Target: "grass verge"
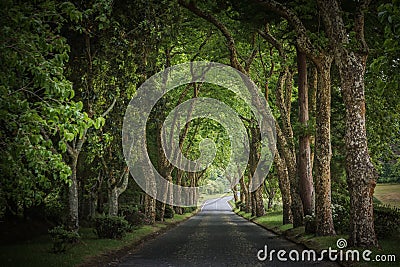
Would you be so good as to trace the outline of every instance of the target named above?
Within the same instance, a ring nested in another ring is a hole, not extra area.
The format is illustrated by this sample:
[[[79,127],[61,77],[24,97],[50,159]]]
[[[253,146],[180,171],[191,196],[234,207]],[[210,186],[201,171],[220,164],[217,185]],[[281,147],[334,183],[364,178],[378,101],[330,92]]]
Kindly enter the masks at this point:
[[[349,236],[347,235],[325,236],[316,236],[313,234],[307,234],[304,227],[293,228],[292,224],[283,225],[283,216],[281,211],[266,212],[266,215],[257,218],[252,217],[250,213],[246,213],[234,207],[233,211],[237,214],[277,234],[282,236],[295,243],[304,245],[307,249],[314,250],[319,253],[323,250],[327,250],[330,246],[333,249],[337,249],[336,243],[338,239],[343,238],[348,240]],[[378,241],[381,248],[371,249],[372,253],[370,256],[371,261],[369,262],[362,261],[358,262],[339,262],[343,266],[366,267],[379,266],[377,267],[390,266],[399,266],[400,256],[399,244],[400,242],[400,236],[394,234],[393,236]],[[395,262],[378,262],[375,260],[377,255],[394,255],[396,260]],[[351,250],[356,249],[360,252],[360,260],[362,257],[362,252],[365,250],[361,248],[350,248]],[[230,206],[235,207],[233,200]]]
[[[400,184],[377,184],[375,188],[374,195],[378,200],[384,204],[386,204],[400,208]]]
[[[33,240],[17,244],[4,246],[0,246],[0,261],[2,266],[55,266],[59,267],[68,266],[98,266],[100,263],[105,264],[113,261],[125,255],[146,240],[150,239],[192,216],[195,212],[181,215],[175,214],[174,219],[168,219],[164,222],[140,227],[119,240],[109,239],[98,239],[92,228],[82,228],[80,231],[81,239],[80,243],[76,244],[65,253],[55,254],[51,252],[52,242],[48,235],[41,236]]]

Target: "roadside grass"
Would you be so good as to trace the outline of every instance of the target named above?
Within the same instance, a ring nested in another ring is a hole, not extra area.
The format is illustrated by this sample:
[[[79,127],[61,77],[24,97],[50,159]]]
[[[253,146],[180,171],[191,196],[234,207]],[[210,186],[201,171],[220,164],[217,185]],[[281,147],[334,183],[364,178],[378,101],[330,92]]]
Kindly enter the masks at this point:
[[[305,245],[308,249],[312,249],[319,253],[321,251],[330,247],[333,249],[337,249],[337,240],[341,238],[348,240],[350,236],[343,234],[339,234],[335,236],[316,236],[313,234],[309,234],[305,233],[305,226],[294,228],[292,224],[283,225],[283,218],[282,211],[267,212],[266,215],[257,218],[251,217],[251,214],[239,210],[237,207],[232,210],[239,215],[260,225],[265,228],[285,237],[291,241]],[[372,253],[369,257],[374,261],[367,262],[359,261],[361,262],[343,263],[346,266],[352,266],[369,267],[376,266],[380,267],[387,266],[399,266],[400,256],[399,243],[400,245],[400,234],[395,234],[390,237],[379,240],[379,244],[380,248],[371,249]],[[378,262],[374,260],[376,255],[395,255],[396,262]],[[357,249],[360,254],[360,260],[362,257],[362,252],[365,250],[361,248],[347,248],[350,249]],[[231,202],[232,207],[236,206]],[[343,252],[345,253],[345,248]]]
[[[175,214],[174,218],[168,219],[164,222],[149,226],[147,225],[134,230],[121,239],[98,239],[93,228],[83,228],[80,230],[81,240],[78,244],[74,245],[65,253],[55,254],[51,252],[52,246],[52,241],[48,235],[44,235],[29,241],[18,244],[0,246],[0,262],[2,266],[55,266],[59,267],[68,266],[74,266],[80,264],[98,256],[114,252],[126,248],[132,248],[143,239],[172,225],[182,221],[193,215],[195,213],[188,213],[181,215]]]
[[[256,218],[252,220],[258,224],[259,224],[268,228],[268,229],[272,229],[276,232],[280,232],[280,233],[292,228],[293,226],[294,225],[290,224],[283,225],[283,216],[281,211],[273,211],[271,212],[267,212],[267,214],[263,216]]]
[[[380,248],[375,249],[371,249],[372,253],[370,257],[373,261],[367,262],[362,262],[357,266],[368,267],[372,267],[379,266],[377,267],[390,266],[399,266],[400,256],[399,243],[400,245],[400,235],[398,234],[378,241],[379,243]],[[376,255],[381,255],[378,257],[382,257],[382,255],[395,255],[395,262],[379,262],[375,260]],[[362,250],[361,248],[360,251]]]
[[[374,195],[378,200],[384,204],[386,204],[400,208],[400,184],[377,184],[375,188]]]

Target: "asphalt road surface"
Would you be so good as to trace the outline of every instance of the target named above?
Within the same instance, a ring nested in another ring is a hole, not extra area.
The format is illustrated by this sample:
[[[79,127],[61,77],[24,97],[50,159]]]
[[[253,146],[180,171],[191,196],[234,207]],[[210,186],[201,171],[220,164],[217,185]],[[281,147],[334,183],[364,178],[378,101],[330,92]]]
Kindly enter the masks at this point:
[[[174,228],[146,243],[142,247],[121,259],[118,266],[311,266],[339,266],[332,262],[316,262],[302,261],[294,262],[289,260],[289,251],[298,250],[301,259],[302,247],[277,236],[273,233],[240,217],[231,211],[231,208],[227,202],[231,197],[226,197],[220,199],[207,201],[198,214]],[[278,250],[285,250],[286,254],[282,257],[288,260],[284,262],[279,261],[276,254]],[[259,257],[264,257],[265,246],[267,246],[267,259],[263,261],[258,259],[257,254],[260,250]],[[271,262],[269,258],[271,250],[276,250]]]

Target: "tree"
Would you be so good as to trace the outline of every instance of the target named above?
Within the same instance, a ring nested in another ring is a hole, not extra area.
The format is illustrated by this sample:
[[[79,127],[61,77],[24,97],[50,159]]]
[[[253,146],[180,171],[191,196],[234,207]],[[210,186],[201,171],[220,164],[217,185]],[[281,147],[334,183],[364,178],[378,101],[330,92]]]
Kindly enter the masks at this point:
[[[1,114],[1,168],[4,179],[1,187],[0,194],[7,207],[6,213],[17,215],[25,209],[45,202],[47,196],[52,192],[57,194],[54,188],[70,183],[71,170],[62,155],[66,148],[65,142],[79,136],[83,131],[83,127],[88,121],[83,118],[82,103],[73,101],[74,93],[71,82],[67,80],[64,71],[65,65],[69,58],[69,47],[61,33],[61,29],[67,21],[80,21],[81,13],[70,3],[57,3],[53,1],[40,1],[35,5],[30,3],[20,4],[10,1],[2,1],[1,6],[1,37],[0,53],[2,70],[0,75],[1,85],[0,110]]]
[[[329,48],[324,48],[325,44],[323,39],[315,42],[315,46],[311,41],[307,33],[307,29],[295,12],[280,2],[272,0],[266,1],[254,1],[259,5],[267,9],[275,12],[286,19],[296,34],[296,44],[301,53],[305,53],[317,67],[318,73],[317,108],[316,120],[315,149],[314,171],[316,200],[316,232],[320,235],[331,235],[335,233],[333,223],[331,207],[331,188],[330,165],[331,154],[330,133],[330,95],[331,89],[330,70],[333,59]],[[289,168],[294,160],[287,162]]]
[[[365,88],[364,77],[368,52],[368,48],[364,36],[364,16],[365,12],[368,7],[369,1],[361,1],[356,6],[353,28],[352,32],[348,32],[343,18],[341,9],[338,2],[334,0],[327,1],[318,1],[326,31],[335,54],[335,62],[338,67],[341,80],[341,87],[346,110],[346,134],[345,138],[346,150],[346,165],[347,181],[349,186],[351,209],[351,226],[350,243],[355,246],[360,246],[364,247],[377,246],[377,240],[374,228],[373,211],[373,194],[376,183],[376,178],[377,174],[370,157],[368,150],[366,131],[365,108]]]
[[[298,171],[299,175],[300,191],[305,215],[313,215],[313,206],[312,202],[313,188],[310,144],[310,136],[308,128],[309,115],[308,100],[309,99],[308,94],[307,69],[307,64],[306,55],[297,49],[298,86],[298,90],[299,94],[298,98],[299,106],[299,120],[301,128],[299,139]]]

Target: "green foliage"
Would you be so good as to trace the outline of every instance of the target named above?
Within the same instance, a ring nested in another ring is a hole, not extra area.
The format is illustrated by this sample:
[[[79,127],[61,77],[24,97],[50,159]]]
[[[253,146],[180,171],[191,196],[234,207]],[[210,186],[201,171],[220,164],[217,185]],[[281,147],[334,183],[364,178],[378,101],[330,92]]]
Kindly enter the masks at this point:
[[[384,238],[394,234],[399,231],[400,221],[400,210],[396,208],[385,205],[374,204],[374,216],[375,230],[378,238]],[[332,193],[332,214],[334,222],[335,230],[340,233],[345,234],[349,233],[350,227],[349,221],[350,211],[350,200],[349,196],[342,194],[336,193]]]
[[[400,72],[400,62],[399,58],[400,50],[400,9],[398,0],[391,0],[384,3],[376,3],[375,18],[366,30],[370,39],[368,40],[371,51],[371,55],[365,77],[366,83],[367,115],[367,128],[369,147],[374,160],[380,171],[380,181],[392,181],[394,176],[398,176],[398,172],[397,167],[391,165],[395,164],[399,157],[399,153],[397,148],[399,144],[400,120],[400,103],[398,99]],[[368,28],[373,30],[368,31]]]
[[[196,207],[183,207],[183,213],[190,213],[196,210],[198,208]]]
[[[238,200],[235,204],[237,208],[241,211],[244,211],[246,208],[246,204],[243,202],[239,201]]]
[[[120,216],[125,218],[132,227],[136,228],[146,224],[149,224],[147,219],[145,215],[137,206],[131,205],[123,205],[119,207],[119,214]]]
[[[379,176],[378,181],[380,183],[400,183],[400,156],[397,156],[397,161],[384,162],[382,165],[381,175]]]
[[[19,3],[10,0],[0,2],[0,59],[2,63],[0,67],[0,144],[0,166],[3,178],[0,195],[10,204],[16,208],[29,207],[41,203],[49,192],[67,182],[71,171],[61,155],[66,149],[65,143],[82,133],[87,122],[85,115],[81,112],[82,104],[71,100],[74,96],[71,82],[64,77],[64,67],[69,58],[70,47],[66,44],[66,39],[60,34],[62,26],[70,20],[79,21],[80,15],[72,3],[61,3],[46,0],[26,3]],[[11,212],[17,213],[18,209]]]
[[[94,219],[95,229],[96,233],[99,238],[107,238],[111,239],[122,238],[126,233],[129,229],[129,225],[128,221],[125,220],[124,217],[103,215],[104,216],[99,216],[95,218]]]
[[[332,214],[334,225],[336,231],[342,233],[348,233],[349,229],[350,217],[350,199],[348,195],[343,194],[334,192],[333,194],[332,192]]]
[[[64,200],[60,197],[60,192],[55,192],[48,194],[44,200],[44,215],[46,219],[47,220],[53,223],[57,224],[61,224],[66,223],[67,219],[67,205]],[[59,189],[61,190],[65,189],[63,187]]]
[[[61,253],[66,252],[70,245],[75,244],[79,241],[80,237],[80,236],[77,232],[71,231],[65,229],[64,226],[58,226],[48,231],[48,232],[52,239],[53,243],[53,247],[52,249],[54,253]]]
[[[164,218],[169,218],[169,219],[173,218],[175,213],[172,207],[168,205],[166,205],[165,209]]]
[[[374,205],[374,214],[375,230],[378,238],[383,238],[394,235],[399,232],[400,228],[400,209],[388,206],[382,205]]]

